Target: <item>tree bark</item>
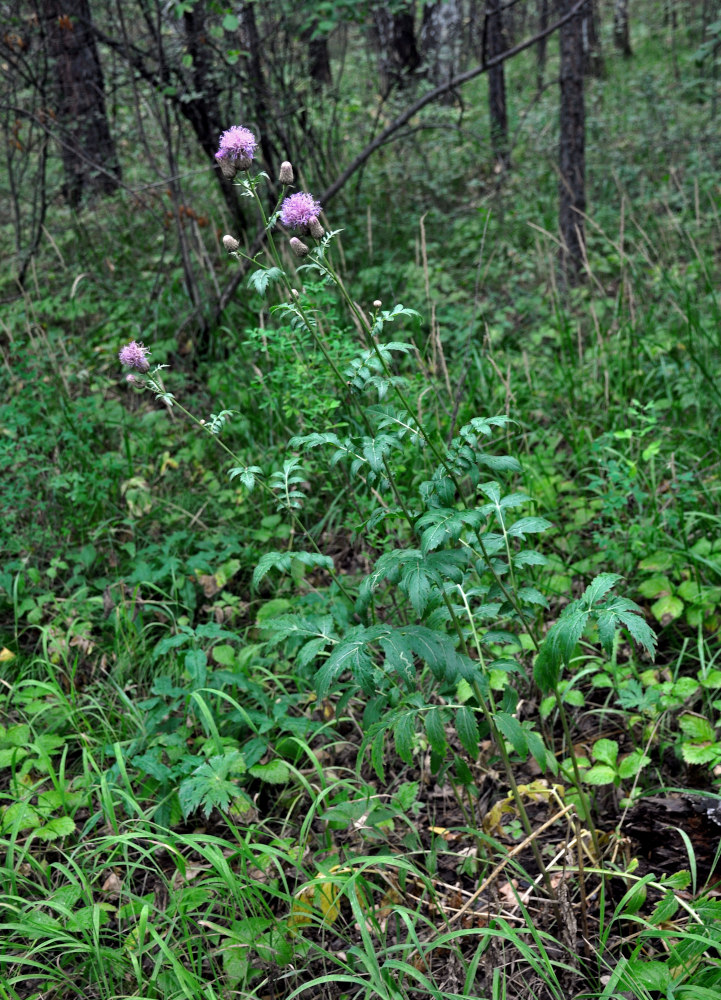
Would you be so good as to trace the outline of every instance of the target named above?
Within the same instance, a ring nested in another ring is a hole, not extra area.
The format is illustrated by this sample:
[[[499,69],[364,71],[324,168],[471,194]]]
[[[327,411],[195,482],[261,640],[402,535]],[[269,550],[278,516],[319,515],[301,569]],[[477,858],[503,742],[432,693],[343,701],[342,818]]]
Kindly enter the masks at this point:
[[[584,60],[584,75],[600,78],[604,75],[604,66],[599,28],[600,18],[598,7],[598,0],[590,0],[583,14],[582,29]]]
[[[538,0],[538,32],[541,34],[536,47],[536,88],[539,95],[543,88],[547,50],[547,36],[545,32],[548,26],[549,14],[549,0]]]
[[[122,175],[106,114],[104,80],[92,26],[88,0],[45,0],[39,7],[38,15],[47,25],[49,48],[55,64],[56,92],[56,117],[63,129],[61,140],[61,153],[65,176],[65,195],[70,204],[77,208],[84,192],[90,190],[110,195],[117,190]]]
[[[384,4],[373,11],[373,27],[377,52],[381,94],[385,98],[395,86],[402,86],[408,76],[417,69],[421,61],[415,37],[415,24],[413,7],[409,5],[403,9],[392,11]]]
[[[421,35],[421,43],[424,59],[428,67],[428,77],[435,88],[451,80],[457,75],[461,41],[462,15],[459,0],[438,0],[424,8]],[[444,103],[451,103],[456,99],[452,90],[448,90],[443,99]]]
[[[559,225],[561,240],[561,253],[560,258],[562,279],[569,287],[578,284],[581,278],[585,249],[584,216],[586,207],[585,190],[585,119],[582,28],[584,7],[560,28],[560,142]],[[558,5],[561,16],[567,14],[573,6],[573,0],[559,0]]]
[[[630,42],[628,0],[615,0],[614,10],[613,33],[614,43],[617,49],[622,53],[625,58],[630,58],[633,54]]]
[[[499,168],[505,170],[510,164],[504,63],[502,62],[489,69],[489,109],[491,141],[495,161]],[[483,54],[483,61],[488,62],[503,53],[507,47],[503,28],[501,0],[486,0],[486,19],[485,50]]]
[[[313,91],[319,93],[332,84],[332,77],[327,36],[315,38],[310,38],[308,42],[308,71]]]

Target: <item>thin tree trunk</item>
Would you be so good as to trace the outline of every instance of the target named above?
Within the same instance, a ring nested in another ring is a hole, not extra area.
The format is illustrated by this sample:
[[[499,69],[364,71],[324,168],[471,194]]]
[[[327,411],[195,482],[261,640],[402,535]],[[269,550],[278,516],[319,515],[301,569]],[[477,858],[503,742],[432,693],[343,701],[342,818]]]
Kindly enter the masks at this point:
[[[332,77],[327,36],[308,39],[308,71],[313,91],[319,93],[332,84]]]
[[[79,206],[84,191],[91,190],[110,195],[118,189],[121,173],[114,142],[107,121],[103,75],[91,22],[88,0],[46,0],[39,6],[38,17],[44,19],[47,25],[49,46],[55,65],[57,105],[56,116],[63,129],[61,153],[65,176],[65,193],[70,205]]]
[[[510,164],[509,152],[505,76],[505,64],[502,62],[489,70],[489,113],[492,149],[498,167],[505,170]],[[486,0],[486,43],[483,58],[484,63],[502,54],[507,48],[503,29],[501,0]]]
[[[600,78],[604,75],[604,67],[599,26],[598,0],[590,0],[584,11],[582,22],[582,28],[584,59],[584,75]]]
[[[586,205],[585,194],[585,119],[582,28],[584,7],[560,28],[560,142],[559,225],[561,240],[561,271],[564,282],[569,286],[577,285],[581,278],[585,248],[584,219]],[[559,15],[566,15],[573,7],[573,0],[558,0]]]
[[[617,49],[622,53],[625,58],[630,58],[633,54],[630,42],[629,19],[629,0],[615,0],[614,11],[613,31],[614,43]]]
[[[547,37],[544,33],[548,27],[549,17],[549,0],[538,0],[538,31],[541,36],[538,41],[536,47],[536,88],[539,95],[543,88],[547,50]]]

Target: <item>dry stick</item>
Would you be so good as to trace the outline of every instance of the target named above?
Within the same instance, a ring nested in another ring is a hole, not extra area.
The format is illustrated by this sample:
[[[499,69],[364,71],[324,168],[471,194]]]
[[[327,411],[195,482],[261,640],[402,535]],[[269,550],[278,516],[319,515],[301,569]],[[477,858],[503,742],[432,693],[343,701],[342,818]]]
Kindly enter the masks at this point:
[[[512,58],[534,45],[540,40],[552,34],[569,21],[582,9],[587,0],[577,0],[569,12],[549,26],[532,37],[478,66],[455,77],[451,80],[438,86],[417,100],[391,123],[354,158],[348,166],[339,176],[321,195],[319,200],[324,204],[331,200],[343,187],[350,178],[366,161],[372,154],[389,140],[391,136],[401,128],[426,105],[433,102],[450,90],[455,89]],[[217,324],[221,314],[227,306],[244,277],[246,268],[241,268],[225,289],[215,310],[215,323]],[[263,244],[265,232],[259,232],[255,238],[247,256],[254,257]],[[191,320],[196,314],[195,310],[187,319]]]
[[[506,856],[493,870],[461,908],[450,918],[449,923],[454,923],[467,911],[491,883],[495,880],[511,859],[531,844],[541,834],[558,820],[575,808],[574,803],[570,803],[542,825],[530,835],[512,849]]]

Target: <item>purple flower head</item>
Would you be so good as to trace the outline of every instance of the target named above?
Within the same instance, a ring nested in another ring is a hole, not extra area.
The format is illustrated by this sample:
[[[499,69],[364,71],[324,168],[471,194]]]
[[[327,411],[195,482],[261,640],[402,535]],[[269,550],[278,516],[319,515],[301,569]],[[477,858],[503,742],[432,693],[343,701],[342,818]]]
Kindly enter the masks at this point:
[[[304,192],[298,192],[284,199],[280,211],[280,221],[286,227],[306,231],[312,218],[316,218],[322,211],[320,203],[314,199],[312,195]]]
[[[121,364],[134,368],[144,373],[148,371],[150,367],[147,356],[150,352],[144,345],[135,341],[133,341],[123,347],[119,352],[119,357]]]
[[[248,166],[253,157],[258,144],[256,139],[252,132],[243,126],[233,126],[221,134],[219,142],[219,148],[215,155],[217,161],[229,160],[233,162],[240,161],[242,165],[241,169],[246,169],[246,161]]]

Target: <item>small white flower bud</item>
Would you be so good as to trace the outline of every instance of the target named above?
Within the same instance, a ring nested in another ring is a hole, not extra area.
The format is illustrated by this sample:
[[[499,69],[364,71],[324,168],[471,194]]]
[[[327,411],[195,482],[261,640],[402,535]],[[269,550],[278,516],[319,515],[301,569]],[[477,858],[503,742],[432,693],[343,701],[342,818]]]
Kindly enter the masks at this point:
[[[283,161],[281,164],[279,174],[279,182],[284,185],[292,184],[294,180],[294,174],[292,164],[288,161]]]
[[[373,301],[373,306],[375,309],[379,309],[382,305],[382,301],[379,299],[377,299]]]
[[[232,235],[227,234],[222,237],[223,246],[229,253],[237,250],[239,246],[239,242]]]
[[[290,245],[296,255],[300,257],[306,256],[309,252],[309,247],[295,236],[290,239]]]

